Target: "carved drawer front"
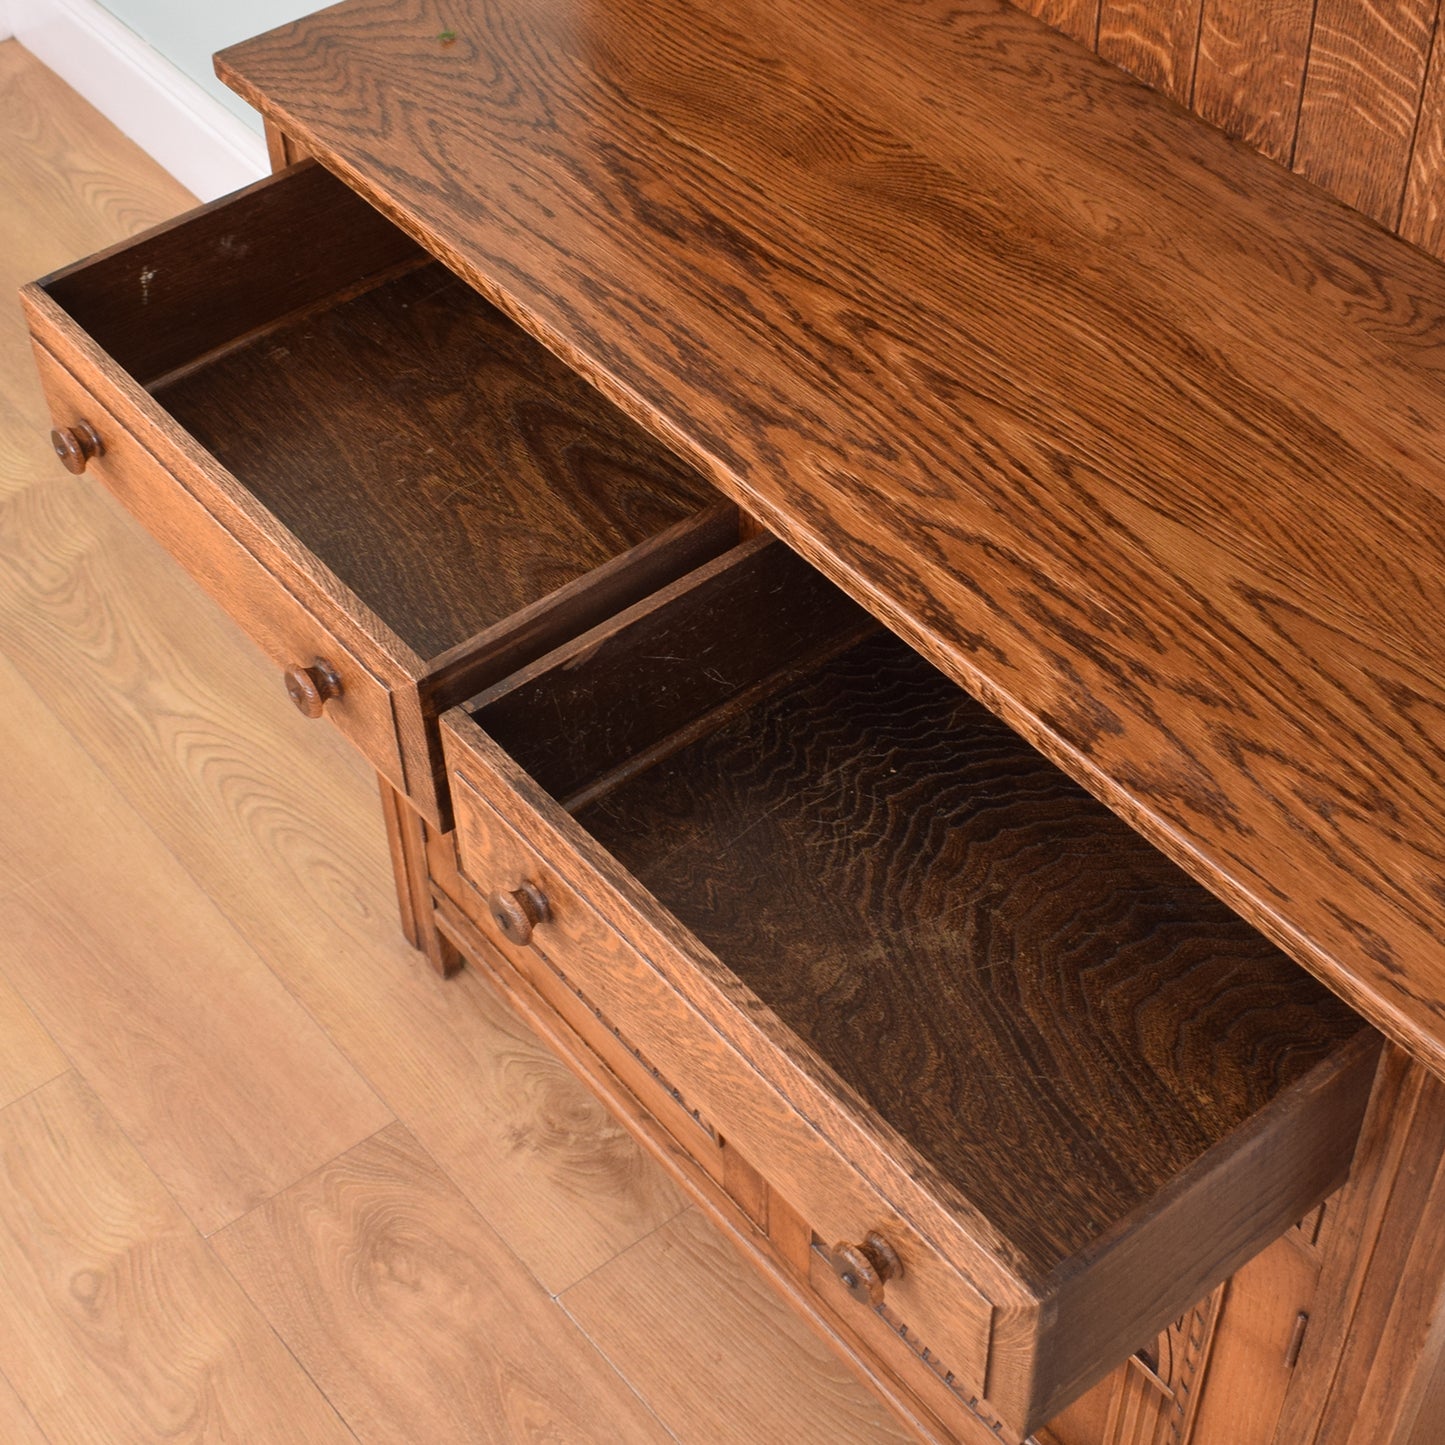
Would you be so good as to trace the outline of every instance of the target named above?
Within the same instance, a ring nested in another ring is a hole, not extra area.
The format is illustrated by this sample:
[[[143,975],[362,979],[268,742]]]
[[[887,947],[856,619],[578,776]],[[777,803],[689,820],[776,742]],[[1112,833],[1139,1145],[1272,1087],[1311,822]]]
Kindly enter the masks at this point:
[[[775,1085],[754,1071],[732,1043],[588,903],[558,867],[529,844],[478,789],[473,768],[464,767],[453,777],[458,837],[468,874],[493,903],[512,939],[542,954],[640,1047],[726,1138],[736,1141],[748,1156],[767,1160],[767,1178],[800,1202],[816,1227],[841,1240],[884,1230],[908,1266],[905,1274],[886,1287],[900,1307],[929,1320],[954,1343],[961,1369],[982,1387],[993,1309],[969,1280],[950,1269],[816,1127],[781,1098]],[[518,894],[536,900],[538,924],[518,929],[513,907]]]
[[[449,817],[436,717],[441,710],[679,576],[737,540],[737,516],[703,481],[326,170],[308,162],[27,287],[23,296],[46,380],[60,461],[109,485],[284,670],[284,683],[304,715],[331,718],[432,822],[446,827]],[[313,632],[343,659],[311,646]],[[307,614],[308,627],[277,620]]]
[[[827,1245],[863,1312],[884,1308],[947,1362],[958,1391],[1019,1436],[1044,1422],[1316,1205],[1348,1173],[1379,1041],[1348,1009],[781,545],[760,538],[736,549],[483,692],[443,720],[455,784],[460,862],[515,945],[554,959],[757,1167]]]
[[[499,920],[476,885],[455,871],[454,835],[433,837],[429,859],[439,924],[471,964],[480,963],[510,991],[516,989],[519,975],[530,1006],[534,995],[613,1073],[658,1124],[662,1125],[687,1153],[721,1184],[724,1174],[721,1140],[714,1126],[652,1058],[618,1027],[588,992],[564,951],[534,947],[530,936],[520,944],[513,941],[514,921],[510,914]],[[522,855],[510,854],[511,871],[525,872]],[[507,829],[499,824],[504,837],[487,845],[493,848],[505,847]],[[478,816],[469,801],[463,809],[474,822]],[[501,864],[482,871],[500,874]]]

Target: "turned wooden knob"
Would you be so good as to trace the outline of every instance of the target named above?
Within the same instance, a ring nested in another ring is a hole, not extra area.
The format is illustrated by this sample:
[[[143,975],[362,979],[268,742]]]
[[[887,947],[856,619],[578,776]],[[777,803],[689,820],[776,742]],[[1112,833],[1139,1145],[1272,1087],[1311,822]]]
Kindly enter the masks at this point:
[[[57,428],[51,432],[51,443],[57,456],[68,471],[77,475],[84,472],[89,460],[102,454],[104,450],[103,444],[97,432],[87,421],[78,421],[71,427]]]
[[[317,657],[309,667],[295,666],[286,670],[284,675],[287,692],[297,709],[306,717],[316,719],[322,716],[326,702],[341,696],[343,691],[342,681],[334,666],[325,659]]]
[[[903,1276],[903,1266],[898,1254],[880,1233],[873,1231],[868,1234],[861,1244],[842,1243],[835,1246],[832,1252],[832,1265],[839,1279],[855,1299],[872,1307],[883,1304],[885,1282]]]
[[[544,894],[535,884],[524,881],[517,889],[494,892],[489,899],[489,909],[494,920],[506,939],[519,946],[525,946],[530,942],[535,925],[546,920],[550,914],[550,907]]]

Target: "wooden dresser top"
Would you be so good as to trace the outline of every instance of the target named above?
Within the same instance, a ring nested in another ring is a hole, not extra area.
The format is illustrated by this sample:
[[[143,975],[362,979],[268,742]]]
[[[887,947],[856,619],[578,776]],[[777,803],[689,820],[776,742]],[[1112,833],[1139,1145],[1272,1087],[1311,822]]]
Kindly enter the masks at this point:
[[[223,78],[1150,838],[1371,1019],[1438,1069],[1445,1068],[1445,463],[1445,269],[998,0],[349,0],[219,56]]]

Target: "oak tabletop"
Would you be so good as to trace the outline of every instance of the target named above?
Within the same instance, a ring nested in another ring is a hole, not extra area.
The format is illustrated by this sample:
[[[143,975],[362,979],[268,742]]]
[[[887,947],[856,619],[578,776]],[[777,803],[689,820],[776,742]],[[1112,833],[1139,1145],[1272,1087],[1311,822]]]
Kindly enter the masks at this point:
[[[1436,1068],[1445,1068],[1445,695],[1437,621],[1445,610],[1445,472],[1437,458],[1445,364],[1445,269],[1332,199],[1233,142],[1000,0],[539,0],[348,0],[219,55],[221,76],[517,320],[1372,1020]]]

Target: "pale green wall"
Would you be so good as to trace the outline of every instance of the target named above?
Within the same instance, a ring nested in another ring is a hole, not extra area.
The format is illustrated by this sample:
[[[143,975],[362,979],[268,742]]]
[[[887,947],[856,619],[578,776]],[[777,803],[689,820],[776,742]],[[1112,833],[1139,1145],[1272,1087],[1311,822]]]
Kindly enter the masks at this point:
[[[196,80],[259,130],[260,122],[254,111],[214,78],[211,54],[228,45],[321,8],[325,0],[205,0],[101,0],[111,13],[189,76]]]

